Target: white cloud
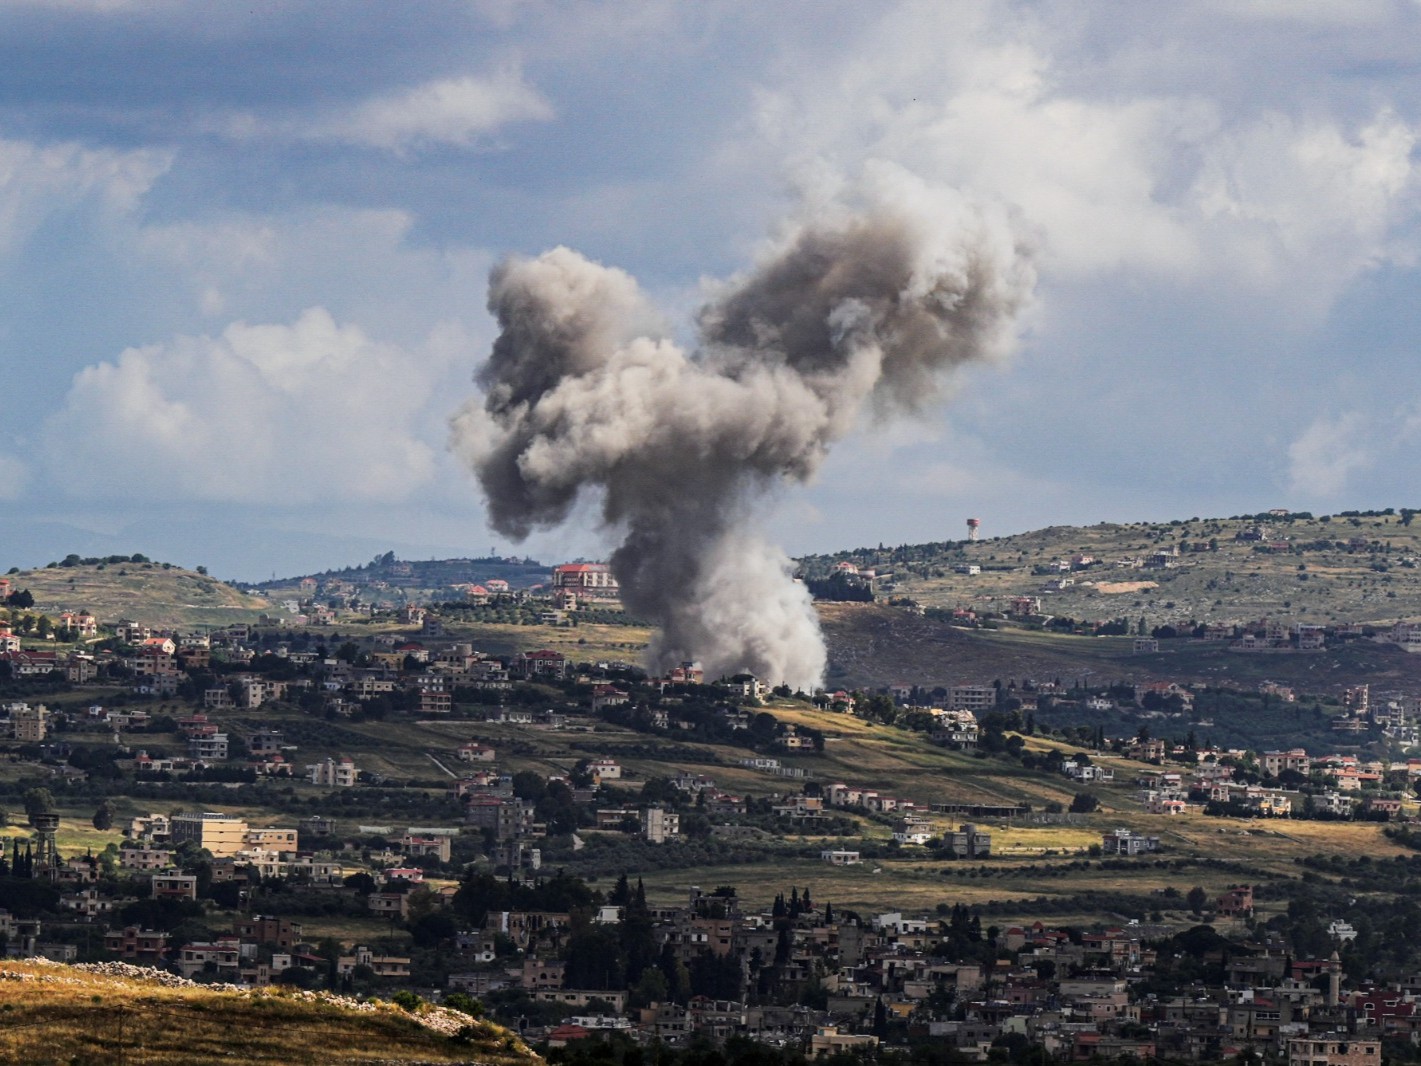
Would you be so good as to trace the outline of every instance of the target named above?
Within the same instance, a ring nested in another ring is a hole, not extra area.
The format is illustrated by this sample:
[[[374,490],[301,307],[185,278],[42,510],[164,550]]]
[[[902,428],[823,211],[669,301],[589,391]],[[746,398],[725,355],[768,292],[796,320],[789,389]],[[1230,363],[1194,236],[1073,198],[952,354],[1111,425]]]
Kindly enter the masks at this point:
[[[319,207],[282,214],[226,216],[201,220],[145,225],[127,241],[164,280],[169,293],[178,295],[187,310],[209,320],[289,318],[311,305],[325,306],[340,320],[357,323],[367,331],[408,344],[418,343],[438,321],[460,320],[469,328],[486,322],[481,301],[493,256],[477,248],[422,245],[410,239],[415,217],[407,211]]]
[[[525,80],[518,64],[508,63],[481,77],[442,78],[371,98],[339,111],[275,124],[242,111],[206,120],[216,132],[239,139],[272,134],[307,141],[334,141],[401,154],[442,144],[466,149],[514,122],[546,122],[554,118],[553,105]]]
[[[103,210],[119,215],[129,212],[171,163],[171,154],[156,150],[122,151],[90,149],[71,143],[40,145],[24,141],[0,139],[0,255],[12,253],[25,243],[46,218],[91,200]]]
[[[1121,271],[1176,282],[1246,285],[1289,307],[1329,304],[1358,273],[1385,261],[1409,262],[1414,253],[1396,235],[1421,212],[1413,150],[1417,128],[1383,105],[1342,106],[1332,73],[1318,68],[1287,105],[1258,104],[1239,88],[1249,77],[1238,65],[1258,62],[1251,49],[1235,54],[1217,44],[1230,30],[1223,15],[1196,49],[1177,48],[1158,58],[1167,75],[1137,60],[1149,30],[1093,38],[1063,6],[983,3],[907,6],[886,16],[851,53],[835,61],[808,55],[786,60],[774,86],[761,97],[754,137],[785,155],[801,172],[852,171],[872,159],[890,159],[933,181],[942,181],[1013,203],[1045,237],[1044,275],[1077,281]]]
[[[507,126],[522,122],[554,120],[556,111],[546,97],[526,81],[517,63],[505,63],[486,75],[469,75],[431,80],[355,102],[324,108],[314,107],[284,118],[247,110],[222,108],[194,114],[187,119],[193,132],[241,142],[262,140],[349,144],[387,151],[401,157],[436,146],[471,147],[487,140]]]
[[[373,341],[356,327],[338,324],[324,308],[311,308],[289,326],[232,324],[218,337],[180,337],[167,344],[128,349],[115,360],[88,367],[76,376],[63,408],[46,424],[45,443],[51,477],[68,492],[112,498],[193,499],[286,505],[345,500],[400,500],[432,480],[437,452],[424,438],[425,428],[439,424],[428,408],[452,347],[435,339],[420,353]]]
[[[1375,460],[1366,442],[1367,421],[1360,412],[1347,412],[1333,419],[1322,417],[1316,419],[1288,447],[1290,491],[1307,499],[1330,498],[1338,496],[1346,489],[1352,476],[1370,467]]]
[[[1359,271],[1385,260],[1410,261],[1415,251],[1394,241],[1391,233],[1404,214],[1415,213],[1416,169],[1411,158],[1417,131],[1386,110],[1358,130],[1348,131],[1333,123],[1297,120],[1281,114],[1266,114],[1247,127],[1222,135],[1213,144],[1192,192],[1204,219],[1228,222],[1217,234],[1221,242],[1234,250],[1231,260],[1256,275],[1253,280],[1269,285],[1294,281],[1301,266],[1309,266],[1317,282],[1331,288],[1342,285]]]
[[[357,106],[351,113],[315,130],[316,135],[396,152],[432,145],[468,146],[505,125],[525,121],[549,121],[555,114],[549,102],[523,79],[520,69],[509,64],[488,77],[467,77],[430,81],[410,89],[371,99]]]

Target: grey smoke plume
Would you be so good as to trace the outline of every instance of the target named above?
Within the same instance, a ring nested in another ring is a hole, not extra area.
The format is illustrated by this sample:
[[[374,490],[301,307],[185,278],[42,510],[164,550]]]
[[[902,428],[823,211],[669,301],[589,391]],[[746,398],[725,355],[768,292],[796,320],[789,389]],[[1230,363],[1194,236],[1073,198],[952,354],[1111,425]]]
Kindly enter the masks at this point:
[[[950,190],[930,190],[901,174],[881,179],[850,207],[831,205],[775,243],[755,269],[726,285],[698,314],[700,347],[689,353],[668,339],[632,277],[563,248],[500,264],[490,276],[489,306],[502,330],[477,380],[485,392],[452,418],[452,445],[479,476],[494,529],[515,539],[565,521],[581,492],[601,489],[602,519],[622,538],[610,561],[628,609],[660,626],[647,663],[655,670],[685,660],[700,660],[709,676],[742,671],[809,691],[821,683],[827,660],[810,596],[791,576],[791,561],[754,532],[753,505],[780,484],[807,481],[867,407],[880,417],[918,409],[938,395],[945,372],[962,363],[1003,355],[1014,341],[1014,319],[1035,282],[1030,257],[1004,213],[970,203]]]

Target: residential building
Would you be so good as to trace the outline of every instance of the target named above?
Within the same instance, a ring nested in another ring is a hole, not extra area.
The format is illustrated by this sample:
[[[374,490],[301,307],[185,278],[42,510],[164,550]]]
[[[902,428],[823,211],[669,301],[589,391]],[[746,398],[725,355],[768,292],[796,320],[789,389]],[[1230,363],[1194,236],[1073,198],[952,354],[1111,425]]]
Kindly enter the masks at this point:
[[[190,840],[219,858],[233,856],[245,849],[248,826],[244,819],[233,815],[209,812],[185,812],[174,816],[171,820],[171,841],[175,846]]]
[[[151,876],[151,895],[155,900],[168,898],[197,900],[197,876],[175,872],[158,872]]]
[[[233,923],[233,933],[238,939],[272,945],[281,950],[291,950],[302,941],[302,924],[272,916],[258,915],[256,916],[238,916]]]
[[[130,925],[122,930],[106,932],[104,939],[104,947],[106,951],[119,955],[125,959],[154,963],[160,961],[167,952],[170,938],[169,932],[145,930]]]
[[[31,706],[23,703],[16,703],[9,706],[9,715],[15,741],[22,743],[41,743],[46,739],[48,711],[44,705]]]
[[[1382,1061],[1380,1040],[1371,1039],[1359,1039],[1347,1033],[1335,1032],[1311,1034],[1289,1038],[1287,1042],[1288,1066],[1379,1066]]]
[[[342,756],[338,759],[328,758],[319,763],[306,766],[307,779],[313,784],[320,786],[341,788],[354,786],[357,782],[359,771],[351,758]]]
[[[575,563],[554,566],[551,583],[554,590],[567,590],[585,598],[615,599],[619,592],[619,586],[608,565],[603,563]]]
[[[1123,828],[1118,828],[1102,834],[1102,850],[1104,854],[1133,856],[1157,850],[1160,842],[1158,837],[1148,837]]]
[[[979,858],[989,856],[991,852],[991,834],[973,825],[965,824],[958,830],[950,831],[943,836],[943,841],[946,852],[956,858]]]
[[[660,844],[678,836],[680,831],[679,816],[676,812],[666,810],[658,806],[653,806],[640,811],[641,833],[648,842]]]
[[[997,701],[997,689],[988,685],[960,685],[949,688],[949,710],[964,710],[981,713],[995,708]]]

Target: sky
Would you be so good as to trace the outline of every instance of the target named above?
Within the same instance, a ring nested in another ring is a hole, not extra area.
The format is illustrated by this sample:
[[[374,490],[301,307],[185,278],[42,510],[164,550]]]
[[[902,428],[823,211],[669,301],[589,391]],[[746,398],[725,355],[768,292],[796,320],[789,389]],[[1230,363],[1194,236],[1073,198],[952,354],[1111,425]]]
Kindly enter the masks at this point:
[[[81,554],[138,553],[246,581],[361,563],[389,549],[406,558],[496,554],[601,558],[612,541],[590,498],[569,523],[516,544],[489,531],[477,482],[449,447],[449,419],[469,398],[497,331],[486,307],[489,270],[507,256],[535,256],[560,244],[633,275],[677,336],[693,338],[696,310],[717,284],[745,271],[805,211],[884,166],[1008,213],[1033,251],[1037,280],[1010,358],[960,369],[945,400],[910,418],[863,421],[839,443],[810,486],[788,485],[757,501],[758,519],[790,554],[960,538],[973,515],[987,537],[1054,525],[1235,515],[1279,507],[1318,512],[1421,505],[1414,464],[1420,440],[1421,233],[1421,2],[1400,0],[1198,0],[1173,4],[943,0],[932,2],[523,3],[518,0],[213,4],[180,0],[0,0],[0,570]]]

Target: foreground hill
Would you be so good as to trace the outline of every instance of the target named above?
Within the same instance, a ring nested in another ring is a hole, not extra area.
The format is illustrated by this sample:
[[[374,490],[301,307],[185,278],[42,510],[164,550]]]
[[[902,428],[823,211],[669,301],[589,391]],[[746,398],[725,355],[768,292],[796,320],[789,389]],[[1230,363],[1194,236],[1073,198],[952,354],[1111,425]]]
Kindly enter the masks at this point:
[[[152,626],[172,627],[225,625],[240,622],[253,622],[271,606],[265,598],[244,593],[215,578],[169,564],[149,561],[60,564],[7,575],[15,588],[28,590],[35,599],[34,610],[53,616],[65,610],[89,610],[104,623],[127,618]]]
[[[272,989],[245,991],[197,986],[160,972],[119,964],[101,964],[85,969],[29,960],[0,962],[4,1015],[0,1025],[0,1060],[37,1064],[81,1062],[144,1062],[155,1066],[217,1062],[489,1063],[501,1066],[534,1066],[542,1061],[509,1032],[447,1009],[424,1006],[415,1015],[394,1006],[358,1002],[324,994]]]

